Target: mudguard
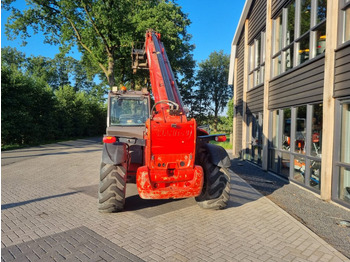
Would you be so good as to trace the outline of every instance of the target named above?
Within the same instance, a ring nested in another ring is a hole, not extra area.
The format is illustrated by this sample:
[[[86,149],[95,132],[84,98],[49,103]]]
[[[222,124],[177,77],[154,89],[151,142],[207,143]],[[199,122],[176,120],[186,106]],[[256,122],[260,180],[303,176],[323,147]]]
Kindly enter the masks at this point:
[[[105,143],[103,144],[102,161],[103,162],[107,164],[114,165],[118,165],[124,163],[127,159],[127,150],[126,145],[127,144],[118,142],[113,144]]]
[[[216,145],[208,143],[204,146],[206,146],[209,153],[210,154],[211,162],[217,166],[222,167],[227,167],[227,168],[231,166],[231,164],[229,156],[227,152],[223,147]]]

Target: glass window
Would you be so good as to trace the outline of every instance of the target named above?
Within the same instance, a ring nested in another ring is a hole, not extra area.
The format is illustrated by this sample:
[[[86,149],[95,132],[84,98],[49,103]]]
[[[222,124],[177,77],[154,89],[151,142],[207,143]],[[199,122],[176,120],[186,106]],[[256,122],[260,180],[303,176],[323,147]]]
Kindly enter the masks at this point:
[[[286,46],[293,42],[294,40],[294,34],[295,16],[295,3],[294,1],[288,6],[287,11],[287,18],[286,35]]]
[[[316,55],[319,55],[325,52],[326,44],[326,23],[323,23],[321,26],[316,29]]]
[[[259,68],[255,71],[254,72],[254,86],[259,85],[261,82],[261,75],[260,68]]]
[[[344,42],[345,42],[350,40],[350,6],[348,6],[346,10],[344,12]]]
[[[276,76],[280,74],[282,70],[281,65],[282,61],[281,60],[281,55],[277,56],[277,57],[273,59],[273,76]]]
[[[261,57],[262,55],[261,63],[264,63],[265,61],[265,40],[266,40],[265,36],[265,32],[262,32],[261,35]]]
[[[273,20],[273,50],[272,54],[273,58],[273,64],[272,77],[276,76],[291,69],[292,68],[318,55],[323,54],[325,50],[326,32],[326,18],[327,0],[295,0],[290,2],[290,4],[284,7],[283,10],[279,16]],[[344,14],[346,26],[344,24],[344,37],[345,41],[350,40],[350,17],[349,10],[345,10]]]
[[[306,134],[306,124],[307,126],[306,117],[306,112],[307,108],[306,106],[302,106],[297,108],[296,107],[297,113],[296,125],[295,136],[295,152],[302,154],[305,154]]]
[[[263,83],[264,77],[264,62],[265,57],[264,48],[264,38],[265,34],[266,33],[262,32],[261,33],[256,40],[255,38],[253,44],[249,46],[249,69],[248,90],[254,87]]]
[[[309,59],[309,35],[306,35],[306,36],[302,38],[298,44],[299,46],[298,57],[298,61],[300,65]]]
[[[249,45],[249,52],[250,56],[249,63],[249,70],[251,73],[252,69],[253,71],[255,67],[254,62],[255,61],[254,56],[254,45],[253,43],[250,47]]]
[[[320,186],[321,182],[320,180],[321,176],[321,163],[322,162],[318,161],[311,160],[310,172],[310,176],[309,185],[315,189],[320,190]]]
[[[290,146],[291,128],[291,109],[289,108],[285,108],[287,109],[283,109],[283,127],[282,144],[282,149],[290,151]]]
[[[288,178],[289,176],[290,170],[289,172],[290,168],[290,154],[286,152],[282,152],[281,155],[281,174],[286,177]]]
[[[339,199],[343,200],[349,203],[350,203],[350,168],[340,167],[339,184],[339,193],[338,195]]]
[[[305,180],[305,168],[306,164],[305,163],[305,159],[304,157],[294,156],[294,169],[293,176],[294,180],[295,180],[303,184],[304,184]]]
[[[273,52],[274,54],[278,52],[282,47],[282,15],[279,15],[273,22],[274,33],[273,48]]]
[[[279,110],[275,110],[271,113],[273,114],[272,125],[272,147],[277,148],[278,148],[279,134]]]
[[[301,0],[300,3],[301,4],[300,9],[301,7],[300,14],[300,36],[307,32],[309,29],[310,31],[311,13],[311,0]]]
[[[293,69],[293,63],[294,49],[292,45],[291,47],[284,52],[285,54],[285,71],[287,71],[291,69],[292,67]]]
[[[261,39],[259,36],[259,38],[255,40],[255,67],[259,66],[260,65],[261,53]]]
[[[252,87],[253,89],[254,83],[254,78],[253,80],[254,73],[251,73],[248,78],[248,89],[249,91]]]
[[[258,113],[260,114],[253,114],[249,116],[248,115],[249,131],[249,136],[251,140],[249,146],[250,152],[250,156],[247,158],[254,162],[258,164],[261,164],[261,159],[262,139],[262,127],[260,117],[262,117],[262,113]]]
[[[261,66],[260,69],[261,70],[260,75],[261,75],[260,79],[260,83],[263,83],[264,82],[265,68],[264,66]]]
[[[314,156],[321,157],[322,151],[322,137],[323,117],[323,108],[322,104],[317,104],[312,106],[312,112],[313,110],[312,117],[312,122],[311,143],[311,155]]]
[[[110,123],[112,126],[131,125],[144,125],[145,121],[149,118],[148,103],[148,99],[145,98],[141,100],[136,98],[130,97],[111,97]]]
[[[350,164],[350,105],[348,102],[347,104],[343,104],[341,110],[341,122],[342,120],[341,129],[341,143],[340,141],[341,149],[341,154],[340,161],[344,163]]]
[[[326,19],[327,1],[328,0],[318,0],[317,3],[317,24],[321,22]]]
[[[270,151],[269,149],[269,160],[270,158],[269,165],[269,169],[273,171],[274,172],[279,173],[278,167],[279,161],[279,159],[278,154],[276,150],[271,149]]]

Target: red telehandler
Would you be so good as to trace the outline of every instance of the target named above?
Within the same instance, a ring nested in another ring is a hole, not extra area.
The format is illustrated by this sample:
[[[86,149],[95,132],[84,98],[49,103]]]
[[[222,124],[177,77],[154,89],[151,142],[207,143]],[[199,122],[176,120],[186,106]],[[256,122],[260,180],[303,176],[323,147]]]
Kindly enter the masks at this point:
[[[210,140],[220,141],[227,138],[223,135],[209,135],[207,131],[197,126],[195,119],[187,119],[186,114],[177,85],[162,42],[160,40],[160,34],[152,30],[148,30],[143,48],[139,49],[133,48],[132,54],[134,70],[145,68],[149,69],[151,86],[155,102],[154,106],[150,110],[150,93],[145,89],[141,91],[127,91],[125,87],[120,90],[109,92],[108,103],[107,129],[103,141],[103,149],[100,170],[100,179],[98,195],[99,199],[98,205],[100,212],[118,212],[124,210],[126,183],[131,182],[136,183],[139,195],[144,199],[173,199],[194,197],[200,207],[211,209],[220,209],[225,208],[229,200],[230,182],[230,160],[226,150],[219,146],[210,144]]]

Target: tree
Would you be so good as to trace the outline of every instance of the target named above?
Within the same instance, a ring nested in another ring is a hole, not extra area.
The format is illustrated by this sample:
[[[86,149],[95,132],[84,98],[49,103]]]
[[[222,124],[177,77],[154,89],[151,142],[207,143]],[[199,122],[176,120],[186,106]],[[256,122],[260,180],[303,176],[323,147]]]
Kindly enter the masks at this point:
[[[7,47],[1,48],[1,60],[3,65],[12,69],[13,70],[18,70],[38,82],[48,84],[51,88],[55,90],[66,85],[72,85],[76,91],[81,90],[85,90],[90,92],[97,86],[88,76],[84,66],[81,62],[71,57],[58,54],[52,59],[47,57],[37,56],[26,57],[26,55],[15,48]]]
[[[83,54],[82,60],[85,65],[89,65],[89,74],[93,75],[102,72],[110,87],[115,86],[116,80],[122,83],[136,81],[138,76],[132,76],[130,53],[132,42],[137,41],[144,42],[144,34],[148,28],[152,28],[162,34],[162,39],[168,52],[169,59],[174,68],[175,72],[186,73],[187,69],[194,66],[193,58],[190,53],[194,46],[188,43],[191,37],[186,31],[190,21],[177,4],[172,1],[166,0],[106,0],[102,1],[84,0],[26,0],[28,8],[24,10],[18,10],[12,6],[13,0],[2,0],[2,6],[7,10],[12,10],[12,14],[6,24],[6,34],[10,39],[20,36],[25,40],[30,36],[28,29],[32,28],[34,32],[42,31],[45,36],[45,42],[52,44],[60,44],[62,53],[67,52],[73,45],[77,45],[79,50]]]
[[[232,87],[228,85],[229,57],[229,55],[224,54],[223,51],[217,52],[215,51],[210,54],[208,59],[200,63],[199,64],[199,70],[197,76],[198,85],[200,90],[199,95],[206,101],[210,100],[210,104],[208,106],[209,114],[212,113],[214,117],[214,130],[217,131],[218,117],[219,113],[223,111],[228,101],[232,96]]]

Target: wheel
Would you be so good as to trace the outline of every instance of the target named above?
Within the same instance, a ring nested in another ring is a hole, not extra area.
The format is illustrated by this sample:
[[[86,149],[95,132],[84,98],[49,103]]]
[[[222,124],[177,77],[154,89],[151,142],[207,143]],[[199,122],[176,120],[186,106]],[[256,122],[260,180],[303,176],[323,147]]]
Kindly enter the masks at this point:
[[[206,209],[223,209],[227,206],[229,198],[231,170],[229,168],[217,166],[210,161],[210,156],[204,145],[197,150],[196,164],[202,166],[204,173],[204,182],[202,191],[200,195],[195,198],[199,206]]]
[[[106,164],[102,162],[100,168],[100,178],[98,194],[98,208],[100,212],[104,212],[108,213],[115,212],[119,212],[123,210],[125,202],[126,177],[126,171],[124,167],[120,165],[115,166],[113,165]]]

